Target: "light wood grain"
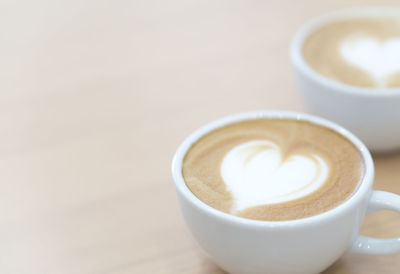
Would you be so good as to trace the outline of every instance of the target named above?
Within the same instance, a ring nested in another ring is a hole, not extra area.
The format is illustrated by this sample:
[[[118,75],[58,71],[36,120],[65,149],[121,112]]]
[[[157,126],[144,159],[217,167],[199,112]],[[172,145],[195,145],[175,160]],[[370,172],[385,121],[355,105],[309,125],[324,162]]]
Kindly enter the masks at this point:
[[[181,219],[170,174],[170,163],[175,149],[185,136],[203,124],[227,114],[258,109],[282,109],[306,111],[296,90],[288,57],[288,45],[297,28],[312,17],[335,9],[370,3],[395,5],[398,1],[316,1],[221,1],[201,0],[184,1],[107,1],[103,0],[69,1],[3,1],[0,5],[0,180],[0,274],[61,274],[196,273],[223,273],[197,247]],[[397,273],[400,268],[400,255],[377,256],[345,255],[324,273]],[[400,154],[376,156],[376,188],[400,194]],[[367,218],[361,233],[382,237],[399,236],[400,217],[392,213],[379,213]]]

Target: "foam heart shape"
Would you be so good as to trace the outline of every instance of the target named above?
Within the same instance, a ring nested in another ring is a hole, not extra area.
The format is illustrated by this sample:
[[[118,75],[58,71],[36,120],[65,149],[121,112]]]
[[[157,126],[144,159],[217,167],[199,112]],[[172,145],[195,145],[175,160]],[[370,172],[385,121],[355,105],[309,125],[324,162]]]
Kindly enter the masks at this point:
[[[283,159],[280,147],[272,142],[264,140],[254,140],[240,145],[234,148],[226,154],[221,165],[221,175],[227,187],[231,192],[235,199],[233,211],[238,211],[253,206],[283,202],[296,199],[309,194],[318,189],[325,181],[328,175],[328,165],[320,156],[313,154],[309,156],[301,155],[292,155]]]
[[[340,49],[342,55],[345,60],[352,65],[367,72],[375,81],[378,86],[383,87],[385,86],[385,78],[392,74],[400,72],[400,38],[392,38],[382,42],[376,39],[369,37],[350,37],[342,42]]]

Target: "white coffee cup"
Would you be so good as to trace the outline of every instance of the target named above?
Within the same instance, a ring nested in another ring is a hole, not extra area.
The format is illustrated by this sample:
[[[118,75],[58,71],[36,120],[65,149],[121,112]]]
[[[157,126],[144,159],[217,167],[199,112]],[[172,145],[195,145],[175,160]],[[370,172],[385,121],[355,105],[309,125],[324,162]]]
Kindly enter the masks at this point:
[[[308,36],[317,29],[326,24],[345,18],[354,18],[368,16],[392,15],[400,16],[400,9],[389,7],[365,7],[363,8],[355,8],[338,11],[320,17],[313,20],[301,27],[292,41],[290,51],[291,60],[294,67],[298,85],[305,102],[313,113],[338,123],[352,131],[355,134],[373,151],[384,152],[400,149],[400,88],[367,88],[348,85],[325,77],[311,68],[304,59],[302,53],[303,44]]]
[[[189,229],[200,246],[216,264],[230,273],[275,273],[302,273],[307,274],[318,273],[324,270],[340,257],[345,251],[374,254],[383,254],[400,252],[400,238],[388,239],[378,239],[358,235],[359,229],[366,215],[378,210],[392,210],[400,212],[400,196],[391,193],[372,190],[374,175],[374,166],[370,153],[363,143],[351,133],[342,127],[325,119],[306,114],[282,111],[257,111],[230,116],[211,123],[201,128],[188,137],[179,147],[174,157],[172,165],[172,174],[175,184],[179,205],[185,221]],[[365,174],[356,192],[347,200],[338,206],[321,214],[301,219],[286,221],[261,221],[243,218],[228,214],[215,209],[200,201],[189,189],[185,183],[182,174],[182,162],[187,151],[196,140],[213,130],[235,122],[260,118],[288,118],[308,121],[331,129],[343,135],[355,145],[359,150],[365,165]]]

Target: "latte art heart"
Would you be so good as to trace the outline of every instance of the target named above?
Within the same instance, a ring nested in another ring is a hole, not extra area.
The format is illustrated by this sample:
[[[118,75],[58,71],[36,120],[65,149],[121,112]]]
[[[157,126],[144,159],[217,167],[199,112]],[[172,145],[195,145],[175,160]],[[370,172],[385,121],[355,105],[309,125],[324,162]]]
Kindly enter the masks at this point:
[[[392,38],[382,42],[370,37],[350,37],[341,43],[340,51],[343,58],[349,63],[354,66],[367,72],[375,81],[379,87],[385,87],[385,78],[390,75],[396,73],[400,73],[400,38]]]
[[[239,211],[251,207],[261,205],[279,203],[299,198],[307,195],[315,191],[323,185],[328,176],[329,170],[327,163],[319,156],[314,154],[309,156],[296,154],[283,158],[282,152],[278,145],[272,142],[264,140],[254,140],[237,146],[227,153],[224,158],[221,167],[221,175],[227,187],[233,195],[235,201],[233,211]]]
[[[182,174],[188,188],[201,202],[222,212],[249,219],[272,221],[299,219],[319,214],[333,208],[349,198],[357,188],[363,174],[362,158],[358,148],[342,135],[322,126],[296,119],[269,118],[259,118],[252,120],[236,122],[214,130],[197,140],[186,153],[182,166]]]

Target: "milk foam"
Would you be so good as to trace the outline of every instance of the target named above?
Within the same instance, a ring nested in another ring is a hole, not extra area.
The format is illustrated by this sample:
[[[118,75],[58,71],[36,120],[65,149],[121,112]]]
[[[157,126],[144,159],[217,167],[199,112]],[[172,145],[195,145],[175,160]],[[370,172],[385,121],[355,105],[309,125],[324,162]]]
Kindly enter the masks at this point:
[[[227,153],[224,158],[220,170],[222,178],[235,199],[234,211],[238,211],[253,206],[278,203],[296,199],[307,195],[315,191],[323,185],[328,176],[329,170],[328,166],[324,160],[316,154],[308,157],[303,155],[290,155],[287,159],[282,159],[281,149],[275,143],[263,140],[254,140],[237,146]]]
[[[391,74],[396,73],[400,73],[400,38],[392,38],[384,41],[380,41],[371,37],[359,36],[352,36],[341,42],[340,51],[344,59],[350,64],[369,73],[376,83],[378,87],[385,87],[385,78]]]

